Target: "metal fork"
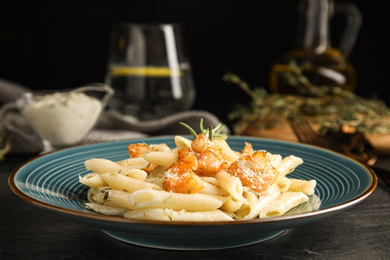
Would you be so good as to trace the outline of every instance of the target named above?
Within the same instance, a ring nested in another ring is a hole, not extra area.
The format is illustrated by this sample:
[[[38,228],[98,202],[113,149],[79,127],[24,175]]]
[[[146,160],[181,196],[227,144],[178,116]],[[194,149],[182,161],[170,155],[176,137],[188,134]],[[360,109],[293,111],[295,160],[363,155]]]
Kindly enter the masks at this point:
[[[289,121],[289,123],[296,136],[300,142],[314,145],[326,148],[328,148],[328,146],[323,138],[322,138],[318,135],[307,121]]]
[[[314,145],[334,150],[331,145],[314,131],[309,122],[305,121],[290,121],[289,123],[296,136],[300,142]],[[386,184],[389,189],[390,187],[390,171],[381,167],[374,166],[376,159],[375,157],[374,161],[369,164],[369,167],[379,176],[383,179]],[[366,160],[359,160],[367,165],[368,161]]]

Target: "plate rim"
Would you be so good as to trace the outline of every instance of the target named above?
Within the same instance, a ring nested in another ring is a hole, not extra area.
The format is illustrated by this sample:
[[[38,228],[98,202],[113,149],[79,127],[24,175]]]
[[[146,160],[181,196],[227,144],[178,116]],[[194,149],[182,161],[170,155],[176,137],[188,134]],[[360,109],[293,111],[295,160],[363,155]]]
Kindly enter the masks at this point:
[[[257,218],[255,219],[235,221],[216,221],[192,222],[180,221],[174,222],[147,220],[128,219],[117,216],[108,216],[92,212],[87,212],[79,211],[62,207],[41,201],[26,194],[18,188],[15,182],[15,178],[21,169],[25,166],[48,155],[56,153],[60,153],[65,150],[71,150],[83,147],[89,147],[113,144],[114,143],[123,143],[125,142],[134,143],[139,141],[159,139],[174,138],[175,135],[163,135],[161,136],[145,137],[133,139],[111,141],[89,144],[83,144],[65,148],[38,155],[33,157],[16,167],[11,173],[8,179],[8,185],[12,191],[26,202],[43,209],[56,213],[61,213],[69,217],[78,217],[86,220],[95,221],[99,221],[116,224],[133,224],[172,226],[232,226],[265,223],[286,223],[297,220],[316,218],[339,212],[347,209],[361,202],[373,193],[377,186],[378,180],[374,171],[368,166],[344,155],[328,149],[308,144],[299,143],[275,139],[249,136],[229,136],[229,139],[234,139],[267,141],[281,143],[287,143],[298,146],[309,147],[316,149],[324,150],[343,157],[356,163],[367,170],[370,178],[370,183],[364,192],[344,203],[315,211],[284,216],[261,219]]]

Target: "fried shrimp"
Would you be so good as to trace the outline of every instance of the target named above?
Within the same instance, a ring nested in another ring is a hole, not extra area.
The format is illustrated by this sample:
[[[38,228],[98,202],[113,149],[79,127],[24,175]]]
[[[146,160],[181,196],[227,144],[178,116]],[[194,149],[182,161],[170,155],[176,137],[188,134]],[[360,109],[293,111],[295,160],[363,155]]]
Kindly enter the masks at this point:
[[[193,194],[198,192],[204,188],[203,182],[199,176],[193,172],[198,168],[198,160],[195,153],[188,148],[185,148],[178,151],[178,159],[175,163],[168,167],[164,174],[162,182],[164,190],[179,193]]]
[[[198,161],[198,167],[196,171],[199,175],[206,176],[213,176],[223,168],[224,162],[224,158],[222,152],[219,147],[203,134],[199,134],[196,139],[192,140],[191,148],[196,154]]]
[[[151,147],[144,143],[134,143],[128,145],[128,150],[130,157],[134,158],[138,158],[143,157],[145,153],[152,152],[153,150]],[[148,173],[149,173],[153,170],[158,167],[158,164],[153,163],[149,163],[149,165],[145,168],[141,170],[143,170]]]
[[[243,186],[247,187],[252,190],[256,192],[261,192],[269,188],[276,180],[279,174],[278,172],[271,164],[268,160],[265,151],[257,151],[247,154],[243,154],[239,159],[232,163],[229,169],[230,173],[235,176],[239,177]]]

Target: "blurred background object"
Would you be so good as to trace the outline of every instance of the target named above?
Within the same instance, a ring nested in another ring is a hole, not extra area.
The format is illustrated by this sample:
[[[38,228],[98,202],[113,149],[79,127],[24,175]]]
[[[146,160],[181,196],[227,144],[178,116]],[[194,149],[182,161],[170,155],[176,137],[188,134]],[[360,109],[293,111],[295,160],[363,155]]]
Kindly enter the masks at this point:
[[[105,82],[115,89],[115,94],[110,103],[110,107],[126,115],[131,115],[142,120],[151,120],[160,118],[190,109],[195,101],[195,89],[192,76],[191,67],[181,34],[180,24],[144,24],[122,23],[113,25],[111,30],[108,62]]]
[[[296,42],[294,47],[275,62],[270,73],[270,88],[274,93],[293,94],[304,96],[321,96],[335,88],[339,88],[342,90],[353,91],[356,86],[356,76],[354,67],[348,60],[348,56],[352,51],[361,26],[361,14],[354,4],[350,3],[335,3],[331,0],[301,0],[298,4],[297,33],[295,37]],[[336,46],[330,37],[333,28],[329,27],[335,15],[340,15],[346,22]]]
[[[268,88],[268,76],[273,62],[293,47],[297,23],[298,0],[227,1],[149,1],[109,1],[96,0],[79,2],[59,1],[36,1],[12,6],[11,1],[6,1],[0,11],[0,78],[10,80],[34,89],[64,88],[104,80],[108,58],[108,51],[110,29],[115,23],[173,22],[182,24],[186,31],[184,38],[188,43],[188,53],[191,61],[197,95],[194,108],[207,110],[219,116],[224,122],[229,123],[226,116],[237,100],[248,101],[249,97],[238,88],[227,86],[222,80],[223,74],[228,71],[235,73],[252,85],[259,85]],[[367,97],[376,94],[390,103],[390,98],[387,94],[388,82],[387,76],[389,68],[387,45],[385,38],[387,27],[386,15],[389,7],[376,5],[368,1],[353,1],[362,13],[363,22],[355,46],[349,56],[350,63],[354,65],[357,79],[355,93]],[[333,33],[332,38],[337,39],[344,21],[336,18],[332,23]]]

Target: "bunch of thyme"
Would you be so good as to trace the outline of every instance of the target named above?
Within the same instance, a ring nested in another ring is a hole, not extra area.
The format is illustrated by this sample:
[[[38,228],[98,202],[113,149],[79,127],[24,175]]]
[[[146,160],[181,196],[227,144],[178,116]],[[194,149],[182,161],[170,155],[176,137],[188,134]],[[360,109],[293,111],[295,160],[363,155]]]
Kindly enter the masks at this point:
[[[383,101],[374,98],[370,99],[365,99],[351,92],[337,87],[333,88],[321,88],[321,95],[315,96],[306,96],[282,94],[272,94],[267,92],[264,88],[258,87],[251,89],[246,82],[242,80],[235,74],[228,73],[223,76],[224,81],[238,85],[251,99],[251,103],[244,105],[238,103],[234,110],[229,114],[229,119],[236,122],[233,129],[236,134],[241,134],[250,126],[257,121],[262,123],[257,125],[262,129],[271,128],[279,123],[287,122],[291,120],[300,120],[300,118],[308,118],[320,126],[320,133],[324,133],[328,131],[338,131],[344,126],[348,126],[363,134],[371,133],[390,134],[390,110]]]

